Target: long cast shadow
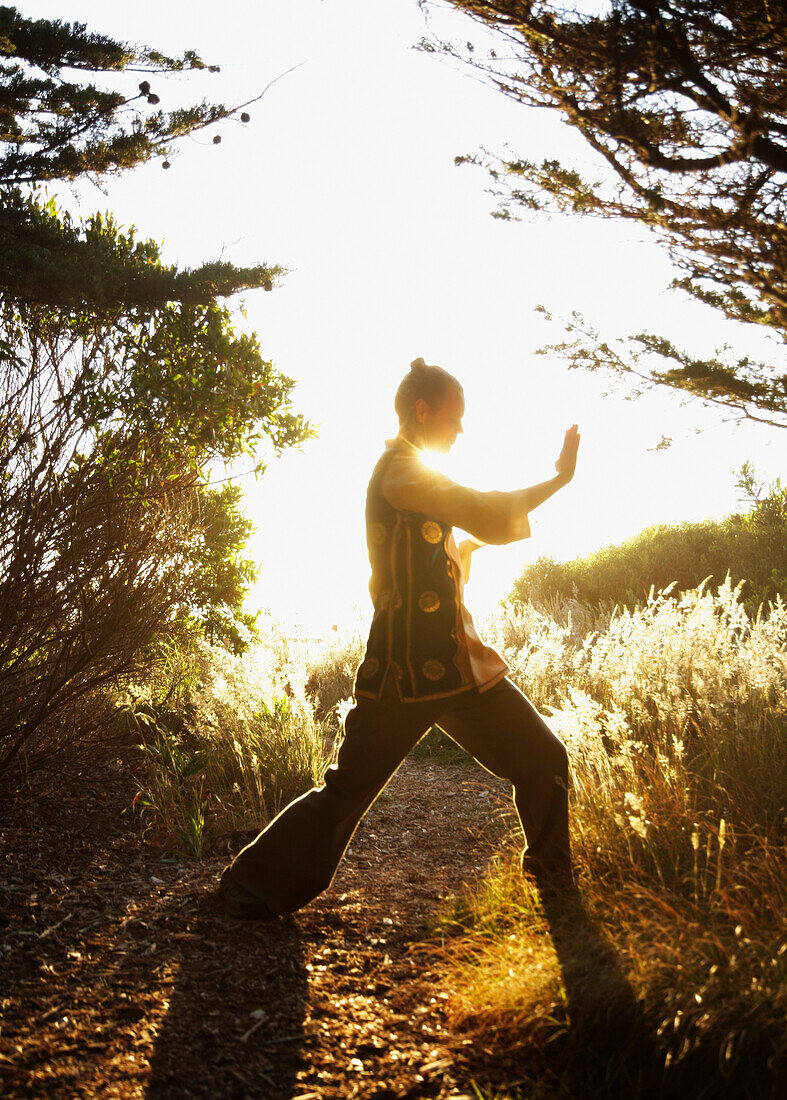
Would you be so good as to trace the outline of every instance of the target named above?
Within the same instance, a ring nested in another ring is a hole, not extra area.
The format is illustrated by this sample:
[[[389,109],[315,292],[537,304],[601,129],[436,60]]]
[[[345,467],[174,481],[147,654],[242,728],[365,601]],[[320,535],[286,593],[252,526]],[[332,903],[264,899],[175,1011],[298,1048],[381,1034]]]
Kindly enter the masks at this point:
[[[293,1095],[298,1071],[302,1068],[303,1023],[307,993],[307,976],[300,930],[292,919],[270,922],[240,921],[224,916],[213,897],[200,902],[191,925],[194,935],[183,948],[178,974],[167,1013],[155,1047],[146,1094],[147,1098],[224,1098],[263,1097],[267,1100],[286,1100]]]
[[[661,1033],[653,1019],[648,1020],[629,983],[614,947],[586,912],[578,892],[567,898],[543,899],[544,910],[562,974],[567,1000],[568,1025],[562,1056],[563,1080],[572,1096],[616,1098],[638,1100],[766,1100],[785,1094],[778,1066],[772,1063],[772,1037],[750,1029],[746,1054],[725,1065],[725,1032]]]
[[[652,1030],[628,980],[615,948],[587,912],[577,890],[564,894],[542,896],[542,904],[560,968],[567,1001],[568,1028],[563,1052],[566,1083],[579,1090],[576,1095],[637,1098],[641,1100],[661,1094],[664,1070],[663,1058]]]

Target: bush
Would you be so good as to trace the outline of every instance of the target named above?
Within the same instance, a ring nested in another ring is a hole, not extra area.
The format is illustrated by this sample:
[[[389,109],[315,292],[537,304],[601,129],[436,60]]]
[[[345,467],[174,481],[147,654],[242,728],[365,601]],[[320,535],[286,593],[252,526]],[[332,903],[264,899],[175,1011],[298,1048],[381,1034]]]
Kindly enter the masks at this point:
[[[101,308],[80,303],[68,308],[26,303],[4,294],[0,304],[0,777],[23,760],[28,769],[106,727],[111,707],[102,704],[104,691],[140,674],[159,642],[180,635],[189,616],[199,618],[214,638],[227,638],[241,650],[254,623],[242,612],[243,597],[254,567],[240,555],[250,525],[239,512],[237,489],[210,490],[206,482],[211,461],[232,461],[267,436],[276,451],[307,438],[311,429],[289,411],[290,382],[263,359],[255,336],[234,331],[230,311],[214,300],[198,306],[166,301],[148,306],[122,301]],[[119,265],[140,265],[150,273],[163,270],[157,246],[120,230],[110,217],[73,226],[50,202],[44,207],[30,199],[28,214],[65,225],[76,241],[90,242]]]
[[[512,590],[512,600],[542,602],[552,597],[573,598],[587,604],[632,606],[646,599],[651,588],[664,589],[672,584],[685,591],[711,579],[718,585],[729,574],[735,584],[744,579],[743,600],[748,610],[755,615],[758,605],[774,601],[779,594],[787,596],[787,490],[777,481],[766,496],[755,499],[751,512],[732,515],[723,520],[650,527],[620,545],[599,550],[585,558],[562,564],[550,558],[540,558],[526,568]],[[752,494],[755,490],[748,474],[741,479]]]
[[[171,481],[168,492],[161,491],[155,462],[149,462],[130,445],[116,445],[112,457],[95,452],[88,458],[76,455],[64,468],[59,464],[59,436],[22,450],[6,462],[0,497],[0,777],[22,761],[28,769],[36,767],[99,730],[106,736],[114,708],[113,689],[127,676],[140,675],[150,659],[150,643],[160,635],[179,636],[181,626],[173,622],[173,610],[187,598],[189,574],[177,560],[179,549],[193,535],[192,479],[188,472]],[[0,439],[2,443],[3,411],[0,407]]]

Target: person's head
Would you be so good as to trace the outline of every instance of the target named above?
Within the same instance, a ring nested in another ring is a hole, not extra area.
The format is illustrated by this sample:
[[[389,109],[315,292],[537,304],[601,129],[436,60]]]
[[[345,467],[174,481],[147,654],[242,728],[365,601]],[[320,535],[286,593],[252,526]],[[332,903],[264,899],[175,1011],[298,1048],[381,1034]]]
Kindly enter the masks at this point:
[[[463,389],[457,379],[439,366],[426,364],[421,357],[412,362],[408,373],[399,385],[394,402],[400,425],[400,430],[413,442],[420,446],[446,453],[450,450],[462,428],[465,405]]]

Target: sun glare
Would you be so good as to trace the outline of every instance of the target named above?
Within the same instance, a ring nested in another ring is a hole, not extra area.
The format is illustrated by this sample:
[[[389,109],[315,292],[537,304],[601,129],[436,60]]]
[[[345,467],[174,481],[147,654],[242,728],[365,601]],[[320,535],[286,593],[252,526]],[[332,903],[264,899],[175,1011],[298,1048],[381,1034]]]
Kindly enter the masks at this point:
[[[441,473],[448,474],[447,466],[450,466],[449,456],[435,450],[425,449],[421,451],[421,460],[424,465]]]

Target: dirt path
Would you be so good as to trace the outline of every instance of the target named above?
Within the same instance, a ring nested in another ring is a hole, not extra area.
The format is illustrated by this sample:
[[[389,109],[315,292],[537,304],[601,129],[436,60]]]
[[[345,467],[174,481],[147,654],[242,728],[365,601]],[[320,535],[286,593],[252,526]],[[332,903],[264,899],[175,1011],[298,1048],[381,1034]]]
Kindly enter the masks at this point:
[[[79,775],[68,781],[68,792],[6,808],[1,826],[0,931],[0,1092],[5,1097],[260,1097],[274,1099],[463,1097],[471,1095],[465,1040],[447,1031],[439,982],[440,946],[434,937],[424,945],[427,923],[442,897],[481,875],[509,809],[506,786],[474,766],[408,759],[361,825],[331,890],[293,917],[262,924],[227,919],[215,904],[215,882],[228,857],[221,853],[195,864],[166,859],[140,843],[131,813],[120,813],[133,796],[133,779],[123,770],[109,775],[100,791]]]

